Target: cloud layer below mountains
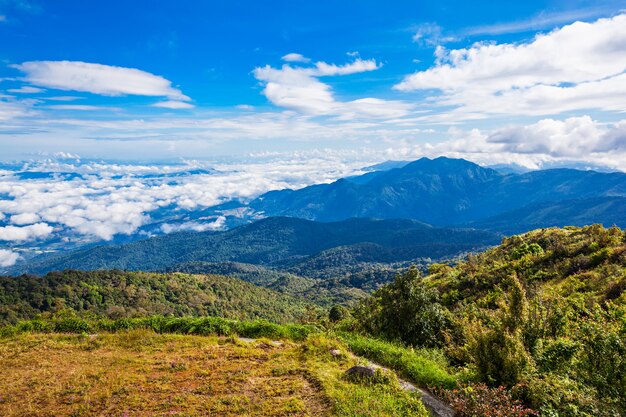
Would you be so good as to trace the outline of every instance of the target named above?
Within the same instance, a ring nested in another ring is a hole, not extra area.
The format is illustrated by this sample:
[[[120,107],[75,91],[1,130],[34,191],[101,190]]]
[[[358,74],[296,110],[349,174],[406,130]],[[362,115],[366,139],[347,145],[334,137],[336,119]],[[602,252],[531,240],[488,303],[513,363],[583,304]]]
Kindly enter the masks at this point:
[[[288,160],[264,156],[249,162],[237,164],[223,164],[192,161],[178,164],[166,165],[110,164],[94,162],[48,160],[28,163],[0,171],[0,247],[6,246],[0,254],[0,265],[6,266],[17,261],[19,255],[10,248],[30,246],[47,239],[79,239],[85,242],[92,240],[110,240],[117,235],[129,235],[162,218],[184,218],[186,214],[234,199],[248,200],[264,192],[275,189],[298,188],[314,183],[327,182],[359,172],[359,168],[372,161],[357,161],[347,162],[331,157],[321,158],[309,153],[305,158],[292,154]],[[162,223],[160,232],[218,230],[224,226],[224,217]]]

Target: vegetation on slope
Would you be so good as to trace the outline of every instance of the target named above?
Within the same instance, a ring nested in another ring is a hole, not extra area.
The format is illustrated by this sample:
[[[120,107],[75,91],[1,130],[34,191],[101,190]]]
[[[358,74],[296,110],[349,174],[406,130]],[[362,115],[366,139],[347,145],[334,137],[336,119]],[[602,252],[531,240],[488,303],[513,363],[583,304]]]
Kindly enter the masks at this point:
[[[626,414],[626,234],[618,228],[608,229],[595,225],[582,228],[543,229],[504,240],[502,245],[453,266],[433,265],[428,276],[422,278],[415,268],[401,276],[393,283],[376,292],[355,311],[359,328],[372,334],[415,346],[443,346],[449,360],[466,374],[469,381],[485,383],[497,391],[487,391],[494,401],[501,400],[500,386],[505,387],[512,397],[533,408],[540,416],[618,416]],[[467,390],[456,391],[457,404],[470,404],[465,397]]]
[[[365,276],[358,282],[350,280],[317,279],[300,276],[292,273],[261,266],[234,262],[205,262],[197,261],[178,264],[171,267],[171,271],[195,274],[216,274],[235,277],[239,279],[283,293],[303,298],[321,306],[328,307],[338,304],[350,304],[362,298],[366,297],[367,293],[361,289],[360,283],[369,290],[369,285],[374,284],[374,277],[368,276],[363,272],[349,276],[355,278]],[[383,282],[389,282],[390,278]]]
[[[112,318],[142,316],[156,314],[180,316],[188,315],[199,316],[211,315],[241,319],[251,319],[260,318],[283,323],[297,321],[313,311],[314,307],[306,301],[247,283],[237,279],[214,275],[193,275],[178,273],[162,274],[111,270],[113,271],[73,271],[53,272],[41,277],[27,275],[18,277],[0,277],[0,323],[14,323],[18,320],[32,318],[41,313],[57,311],[68,308],[78,312],[107,316]]]

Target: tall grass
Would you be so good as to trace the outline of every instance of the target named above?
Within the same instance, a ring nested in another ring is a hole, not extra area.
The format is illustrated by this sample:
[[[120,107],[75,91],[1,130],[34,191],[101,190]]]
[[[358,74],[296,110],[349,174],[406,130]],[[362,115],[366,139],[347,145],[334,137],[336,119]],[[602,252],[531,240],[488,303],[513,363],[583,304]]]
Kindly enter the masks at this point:
[[[457,384],[457,378],[447,370],[444,357],[431,350],[427,351],[414,350],[395,344],[350,333],[341,332],[339,336],[350,349],[355,354],[366,358],[381,365],[388,367],[398,372],[406,378],[423,387],[454,388]]]
[[[239,321],[215,317],[174,317],[152,316],[137,318],[123,318],[115,320],[104,318],[85,319],[81,317],[64,315],[45,319],[36,319],[20,322],[13,326],[0,327],[0,337],[6,337],[25,332],[55,333],[84,333],[113,332],[122,330],[145,329],[153,330],[157,333],[172,333],[202,335],[237,336],[255,338],[287,339],[297,341],[305,340],[308,335],[320,331],[315,326],[295,324],[281,325],[262,320],[248,321]]]

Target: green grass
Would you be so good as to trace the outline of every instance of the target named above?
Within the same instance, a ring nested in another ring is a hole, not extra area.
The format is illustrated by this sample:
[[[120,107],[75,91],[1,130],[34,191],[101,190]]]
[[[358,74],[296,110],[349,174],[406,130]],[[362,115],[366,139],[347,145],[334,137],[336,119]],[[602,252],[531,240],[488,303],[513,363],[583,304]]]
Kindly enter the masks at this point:
[[[355,354],[392,369],[398,372],[406,378],[420,386],[427,387],[455,388],[457,382],[457,377],[449,372],[444,355],[438,351],[431,349],[415,350],[395,344],[350,333],[341,332],[339,337],[350,349]]]
[[[338,339],[322,334],[312,334],[302,346],[302,353],[308,371],[319,384],[333,405],[333,415],[341,417],[358,417],[403,416],[426,417],[430,416],[417,394],[405,391],[401,388],[395,374],[388,372],[370,380],[352,381],[344,376],[346,370],[362,361],[347,354],[349,348]],[[340,355],[334,356],[329,353],[333,348],[342,351]]]
[[[22,321],[13,326],[0,327],[0,337],[5,337],[27,332],[50,333],[87,333],[112,332],[123,330],[145,329],[160,333],[169,333],[203,335],[236,336],[254,338],[286,339],[297,341],[303,341],[309,334],[321,331],[317,327],[310,325],[291,324],[281,325],[262,320],[246,321],[239,321],[215,317],[175,317],[153,316],[138,318],[124,318],[115,320],[104,318],[97,318],[87,319],[71,314],[63,314],[50,318]]]

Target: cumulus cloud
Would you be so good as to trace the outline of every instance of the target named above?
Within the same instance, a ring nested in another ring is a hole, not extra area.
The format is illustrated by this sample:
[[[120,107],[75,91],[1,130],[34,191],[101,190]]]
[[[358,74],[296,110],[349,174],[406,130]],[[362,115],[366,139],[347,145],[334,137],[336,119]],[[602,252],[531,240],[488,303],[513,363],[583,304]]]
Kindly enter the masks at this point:
[[[477,115],[498,114],[520,114],[537,115],[556,114],[571,110],[596,109],[619,112],[626,110],[623,98],[626,92],[626,13],[610,18],[600,19],[592,23],[577,22],[545,34],[539,34],[529,42],[517,44],[478,43],[469,48],[450,50],[440,47],[435,50],[436,62],[433,67],[407,76],[393,88],[402,91],[427,90],[439,90],[441,94],[432,98],[436,105],[457,107],[453,114],[457,117],[473,118]]]
[[[185,101],[190,99],[178,89],[173,87],[170,81],[160,76],[134,68],[129,68],[76,61],[32,61],[13,66],[25,74],[24,80],[34,85],[47,88],[70,91],[78,91],[110,96],[132,95],[166,97],[172,100]]]
[[[173,100],[167,100],[169,101],[158,102],[152,105],[154,107],[164,108],[171,109],[189,109],[194,107],[195,106],[191,104],[186,102]]]
[[[199,223],[201,222],[194,221],[178,224],[165,224],[160,227],[162,231],[167,234],[174,232],[183,231],[193,231],[197,232],[212,231],[223,230],[225,227],[226,217],[220,216],[213,221],[209,222]]]
[[[10,250],[0,249],[0,267],[9,267],[14,265],[20,257],[20,255]]]
[[[281,58],[281,59],[287,62],[295,62],[306,63],[310,62],[310,59],[298,53],[290,53],[285,55]]]
[[[42,219],[37,214],[33,213],[26,213],[26,212],[11,216],[10,221],[13,224],[21,226],[22,225],[27,225],[37,223]]]
[[[313,115],[334,115],[344,118],[363,117],[400,117],[407,114],[412,106],[406,102],[367,98],[350,101],[341,101],[336,99],[330,86],[319,79],[320,77],[337,76],[373,71],[380,68],[380,64],[373,60],[365,60],[358,58],[352,62],[344,65],[329,64],[324,62],[318,62],[308,67],[293,67],[285,64],[280,68],[275,68],[268,66],[256,68],[254,72],[255,77],[265,85],[263,93],[274,105]]]
[[[0,241],[11,241],[22,242],[47,237],[52,233],[53,229],[52,227],[45,223],[39,223],[23,227],[10,226],[0,227]]]
[[[457,128],[450,128],[447,133],[447,139],[439,142],[428,142],[393,150],[389,150],[388,154],[401,155],[405,157],[436,156],[444,155],[469,159],[476,162],[487,164],[509,163],[536,169],[561,163],[572,162],[582,162],[594,166],[601,166],[626,171],[626,120],[609,124],[598,122],[587,115],[559,120],[548,118],[526,125],[510,125],[494,129],[490,131],[476,129],[464,130]]]

